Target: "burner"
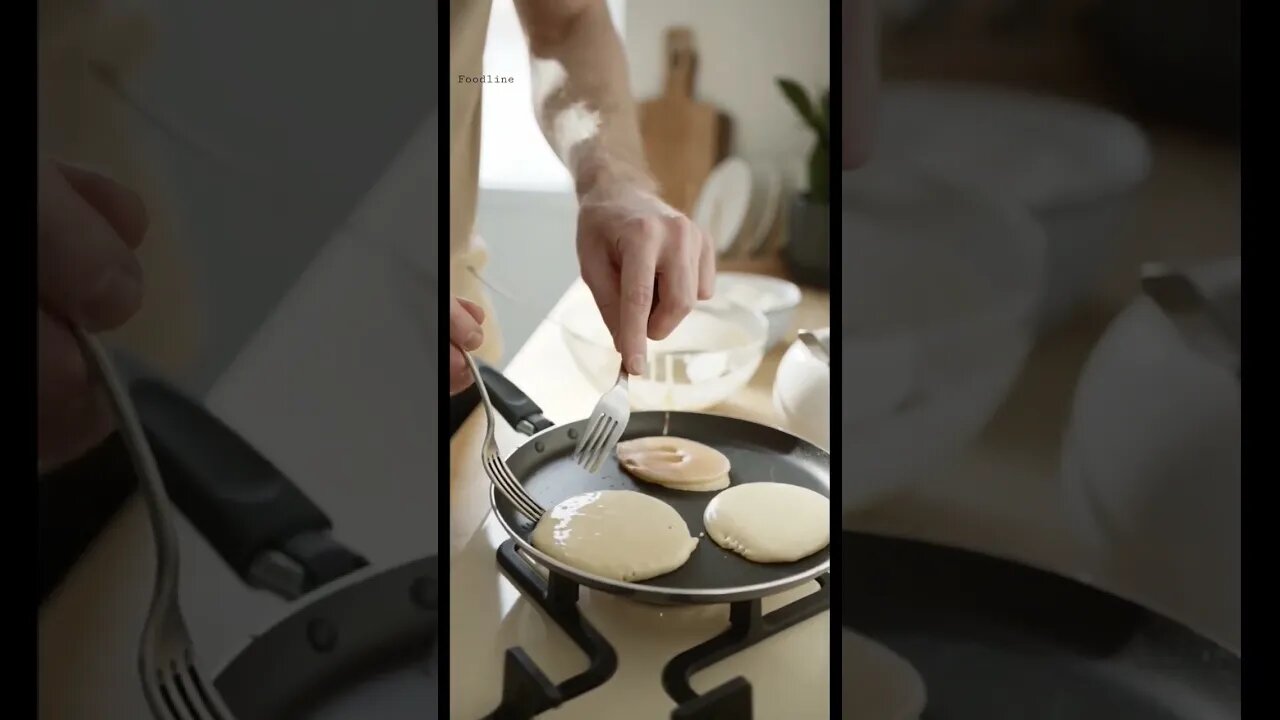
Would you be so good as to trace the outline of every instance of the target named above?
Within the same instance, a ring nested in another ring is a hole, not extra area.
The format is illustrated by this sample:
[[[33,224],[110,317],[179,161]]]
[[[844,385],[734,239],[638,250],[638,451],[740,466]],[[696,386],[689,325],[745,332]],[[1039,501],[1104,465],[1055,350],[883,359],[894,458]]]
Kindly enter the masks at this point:
[[[558,685],[553,684],[521,648],[509,648],[505,656],[502,703],[486,720],[525,720],[601,686],[617,671],[616,651],[578,610],[579,584],[553,572],[546,581],[518,553],[515,542],[509,539],[498,548],[497,562],[504,575],[561,627],[589,658],[589,669]],[[730,603],[730,626],[725,632],[679,654],[665,665],[662,676],[664,690],[678,704],[671,716],[673,720],[748,720],[752,714],[751,684],[739,676],[703,695],[696,694],[689,681],[693,674],[829,608],[830,598],[829,573],[817,578],[819,590],[766,614],[759,599]]]

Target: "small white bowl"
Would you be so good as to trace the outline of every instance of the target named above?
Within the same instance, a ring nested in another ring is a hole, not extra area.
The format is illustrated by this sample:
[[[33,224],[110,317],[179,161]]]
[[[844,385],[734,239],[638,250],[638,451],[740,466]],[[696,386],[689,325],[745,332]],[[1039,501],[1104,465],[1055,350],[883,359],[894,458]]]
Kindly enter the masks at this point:
[[[1066,99],[989,85],[954,82],[904,82],[886,84],[880,101],[880,120],[871,162],[892,165],[910,165],[947,179],[1017,203],[1028,209],[1045,228],[1047,239],[1047,289],[1038,314],[1041,331],[1054,326],[1091,298],[1116,261],[1117,236],[1136,212],[1137,192],[1150,173],[1151,155],[1146,135],[1133,122],[1111,111]]]
[[[775,408],[781,418],[786,429],[830,452],[830,366],[820,359],[801,340],[795,340],[780,360],[773,387],[773,400]],[[830,328],[812,331],[821,342],[830,348]]]
[[[783,279],[751,273],[722,272],[717,275],[715,297],[748,307],[763,313],[768,322],[767,348],[773,348],[780,344],[792,331],[796,309],[801,301],[801,292],[798,286]]]
[[[1231,372],[1197,353],[1166,314],[1150,299],[1141,295],[1116,317],[1092,351],[1078,381],[1063,446],[1060,475],[1063,503],[1079,539],[1089,555],[1091,573],[1125,582],[1136,599],[1237,650],[1240,644],[1242,423],[1242,388]],[[1190,269],[1188,274],[1212,302],[1240,292],[1240,258],[1234,257]]]

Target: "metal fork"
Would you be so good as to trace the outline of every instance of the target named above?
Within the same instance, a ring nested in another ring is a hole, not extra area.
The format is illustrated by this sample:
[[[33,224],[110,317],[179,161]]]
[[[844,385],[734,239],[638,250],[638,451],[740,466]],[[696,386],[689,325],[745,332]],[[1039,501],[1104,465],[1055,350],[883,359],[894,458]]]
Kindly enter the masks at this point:
[[[482,449],[482,463],[485,473],[495,487],[515,506],[517,510],[536,523],[545,513],[545,509],[529,496],[500,455],[495,438],[495,418],[492,404],[477,365],[469,352],[458,348],[466,360],[482,399],[487,421],[485,438]]]
[[[190,634],[180,611],[178,594],[179,547],[171,515],[171,507],[153,454],[128,392],[108,354],[97,340],[77,326],[73,331],[86,359],[97,372],[106,388],[119,430],[124,438],[148,508],[156,547],[157,569],[152,601],[142,634],[139,653],[139,666],[145,698],[155,720],[235,720],[221,696],[198,668]]]
[[[581,437],[573,453],[575,462],[593,474],[599,471],[605,457],[611,454],[626,428],[630,415],[628,375],[625,368],[621,368],[616,384],[602,396],[586,424],[586,430]]]

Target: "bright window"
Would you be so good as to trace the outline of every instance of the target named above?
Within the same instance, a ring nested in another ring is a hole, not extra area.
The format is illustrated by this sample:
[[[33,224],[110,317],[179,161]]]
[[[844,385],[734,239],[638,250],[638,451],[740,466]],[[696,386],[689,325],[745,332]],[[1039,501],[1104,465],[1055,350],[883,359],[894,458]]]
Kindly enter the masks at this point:
[[[480,165],[480,186],[487,189],[565,192],[573,189],[571,177],[545,140],[534,115],[528,49],[512,0],[494,0],[484,57],[485,75],[513,77],[515,82],[508,84],[486,84],[483,89],[482,150]],[[607,0],[615,26],[623,38],[625,0]]]

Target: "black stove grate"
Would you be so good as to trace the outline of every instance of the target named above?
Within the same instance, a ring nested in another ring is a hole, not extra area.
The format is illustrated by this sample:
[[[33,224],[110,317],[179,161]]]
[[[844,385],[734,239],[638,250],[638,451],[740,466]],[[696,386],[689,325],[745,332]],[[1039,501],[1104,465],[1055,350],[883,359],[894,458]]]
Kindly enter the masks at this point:
[[[601,686],[613,676],[617,668],[617,652],[578,610],[579,584],[553,572],[545,579],[519,555],[515,541],[507,540],[497,550],[497,562],[504,575],[568,634],[577,646],[589,657],[588,669],[556,686],[520,647],[509,648],[505,656],[502,703],[487,720],[526,720]],[[673,720],[749,720],[752,716],[751,685],[741,676],[700,695],[693,690],[689,680],[697,672],[830,608],[829,573],[818,578],[819,590],[774,611],[763,614],[761,599],[730,603],[730,627],[721,634],[677,655],[665,666],[662,676],[663,687],[677,705],[671,716]]]

